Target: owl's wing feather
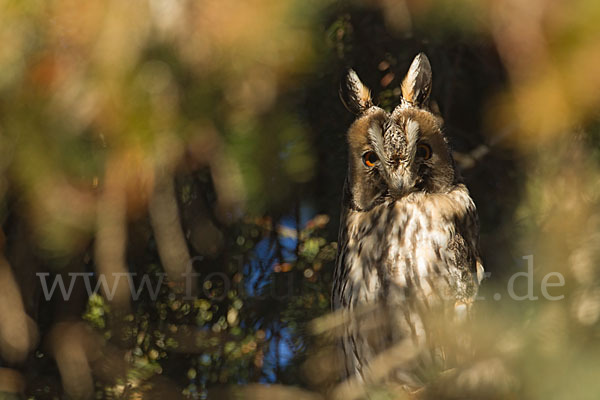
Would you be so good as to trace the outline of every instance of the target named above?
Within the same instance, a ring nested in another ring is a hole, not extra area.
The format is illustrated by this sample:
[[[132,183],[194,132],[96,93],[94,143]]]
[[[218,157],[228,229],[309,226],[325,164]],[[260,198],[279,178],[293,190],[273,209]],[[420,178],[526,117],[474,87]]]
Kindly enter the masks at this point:
[[[454,243],[455,248],[451,249],[455,252],[456,267],[462,274],[460,278],[457,295],[460,300],[471,303],[476,295],[479,284],[483,277],[483,265],[481,259],[479,248],[479,221],[475,206],[471,198],[467,196],[464,215],[456,220]]]

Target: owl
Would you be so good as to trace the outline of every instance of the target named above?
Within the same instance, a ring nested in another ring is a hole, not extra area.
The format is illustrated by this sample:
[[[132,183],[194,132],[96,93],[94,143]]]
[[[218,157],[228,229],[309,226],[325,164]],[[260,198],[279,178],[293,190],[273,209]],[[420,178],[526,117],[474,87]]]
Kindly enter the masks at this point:
[[[345,106],[357,116],[347,133],[348,155],[348,171],[343,191],[342,209],[332,295],[332,303],[344,320],[341,338],[342,357],[346,375],[367,383],[383,378],[380,366],[383,359],[395,365],[385,376],[409,388],[418,388],[424,385],[432,371],[446,368],[449,362],[439,339],[450,329],[450,322],[465,319],[484,273],[478,248],[478,219],[475,206],[457,171],[446,139],[443,133],[441,118],[430,110],[429,101],[432,84],[432,73],[428,58],[422,53],[415,57],[402,83],[399,104],[391,113],[373,104],[369,89],[363,85],[354,71],[350,70],[340,89],[340,96]]]

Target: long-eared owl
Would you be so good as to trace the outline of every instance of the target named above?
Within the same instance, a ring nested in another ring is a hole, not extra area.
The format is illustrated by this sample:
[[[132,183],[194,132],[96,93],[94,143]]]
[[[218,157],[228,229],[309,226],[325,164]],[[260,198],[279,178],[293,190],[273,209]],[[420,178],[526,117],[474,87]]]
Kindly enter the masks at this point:
[[[483,273],[478,247],[478,220],[475,206],[466,187],[462,184],[442,129],[442,119],[431,111],[429,104],[432,82],[431,65],[423,53],[415,57],[402,83],[400,103],[391,113],[373,104],[369,89],[363,85],[354,71],[350,70],[340,89],[340,95],[345,106],[358,116],[347,132],[349,162],[344,192],[332,297],[332,302],[345,321],[341,340],[346,374],[366,382],[373,373],[371,365],[401,342],[404,346],[393,373],[394,379],[409,387],[417,387],[423,384],[428,366],[446,363],[444,352],[435,344],[434,333],[445,330],[442,315],[454,320],[466,314],[476,295]]]

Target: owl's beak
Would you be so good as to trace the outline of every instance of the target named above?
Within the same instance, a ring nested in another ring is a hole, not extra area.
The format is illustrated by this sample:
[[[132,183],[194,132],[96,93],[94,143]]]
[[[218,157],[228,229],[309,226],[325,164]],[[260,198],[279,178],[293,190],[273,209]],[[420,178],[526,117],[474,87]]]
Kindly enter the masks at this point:
[[[388,191],[391,197],[397,198],[401,197],[403,193],[403,189],[402,182],[396,181],[392,184],[388,184]]]
[[[396,199],[400,198],[406,195],[414,185],[414,179],[411,178],[410,172],[401,166],[393,173],[388,182],[388,191],[390,195]]]
[[[393,187],[391,185],[388,189],[388,191],[391,197],[395,198],[393,199],[398,199],[402,197],[407,193],[401,185]]]

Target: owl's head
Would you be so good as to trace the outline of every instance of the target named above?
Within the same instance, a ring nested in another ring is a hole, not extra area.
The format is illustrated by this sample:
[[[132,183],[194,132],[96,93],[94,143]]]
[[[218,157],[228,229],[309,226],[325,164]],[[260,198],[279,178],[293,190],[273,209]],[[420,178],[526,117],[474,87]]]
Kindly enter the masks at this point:
[[[422,53],[415,57],[402,84],[400,103],[390,114],[372,103],[369,90],[360,80],[355,72],[350,70],[340,89],[340,96],[346,107],[358,116],[348,131],[349,159],[348,187],[353,204],[357,209],[367,210],[389,197],[400,198],[416,191],[435,193],[448,191],[456,181],[454,165],[446,140],[442,132],[442,119],[430,112],[429,105],[432,79],[431,66],[426,56]]]

